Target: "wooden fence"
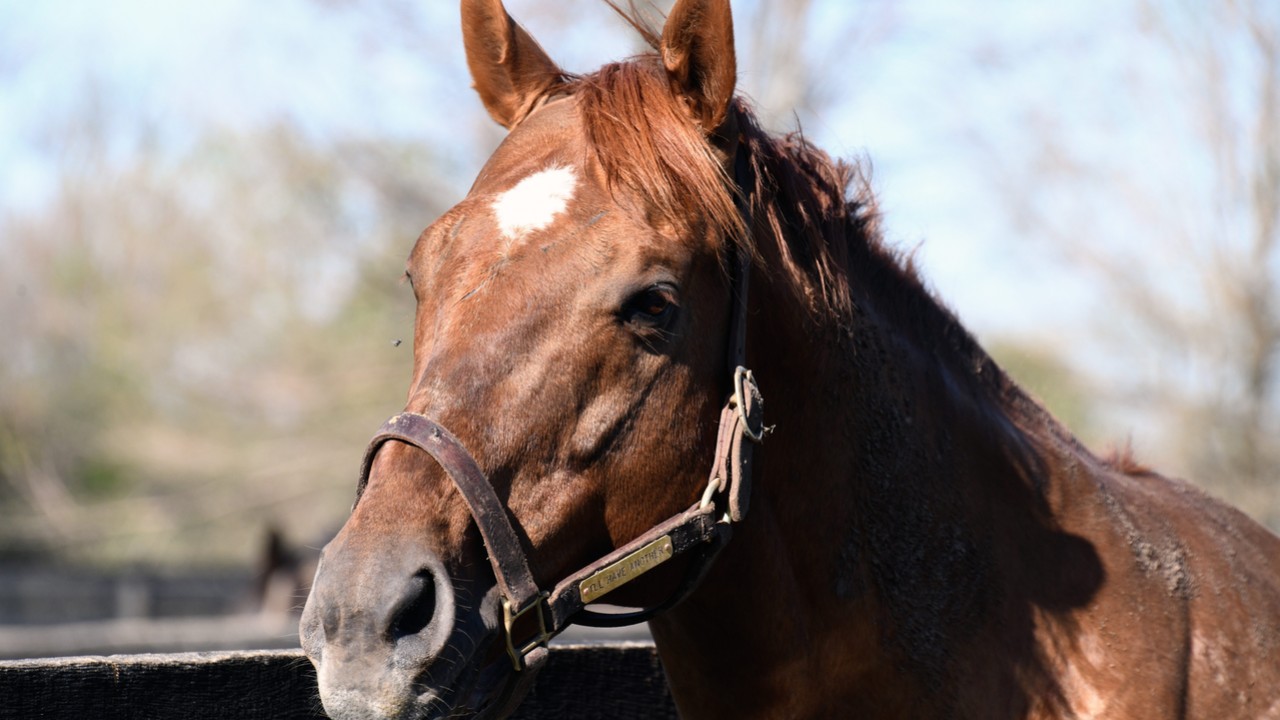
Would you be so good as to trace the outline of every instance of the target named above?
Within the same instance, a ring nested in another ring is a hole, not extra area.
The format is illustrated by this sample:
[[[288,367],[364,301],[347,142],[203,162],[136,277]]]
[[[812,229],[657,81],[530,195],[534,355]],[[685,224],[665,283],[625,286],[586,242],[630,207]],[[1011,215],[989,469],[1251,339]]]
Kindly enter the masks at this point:
[[[190,570],[149,568],[144,567],[107,571],[76,567],[41,567],[0,565],[0,625],[33,625],[72,622],[87,622],[126,618],[169,618],[234,614],[257,609],[260,601],[255,597],[254,574],[248,570],[203,568]]]
[[[0,720],[25,718],[125,720],[224,720],[228,718],[274,720],[324,718],[318,699],[313,668],[299,650],[153,655],[122,655],[0,662]],[[660,720],[676,716],[654,647],[644,642],[608,645],[553,646],[550,658],[530,694],[513,717],[523,720]]]
[[[219,569],[168,570],[136,568],[119,571],[97,571],[89,568],[0,566],[0,660],[43,657],[136,653],[167,653],[193,651],[297,648],[297,618],[286,612],[258,612],[253,577],[247,570]]]

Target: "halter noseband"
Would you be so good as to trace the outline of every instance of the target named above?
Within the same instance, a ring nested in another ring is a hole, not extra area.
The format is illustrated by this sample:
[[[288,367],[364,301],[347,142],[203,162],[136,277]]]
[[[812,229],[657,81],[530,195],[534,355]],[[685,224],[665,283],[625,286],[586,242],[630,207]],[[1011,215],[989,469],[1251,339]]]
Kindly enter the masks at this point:
[[[563,579],[549,593],[539,590],[506,510],[472,455],[448,430],[423,414],[404,412],[389,419],[371,440],[364,456],[356,497],[357,504],[369,478],[374,458],[383,444],[394,439],[424,450],[436,460],[458,488],[478,526],[502,597],[504,636],[507,651],[516,671],[537,670],[546,660],[548,641],[572,624],[605,628],[641,623],[675,605],[690,595],[732,534],[731,524],[743,520],[749,507],[753,446],[765,437],[762,398],[751,371],[744,367],[750,256],[735,247],[732,266],[731,313],[728,335],[727,367],[732,374],[731,389],[720,416],[715,455],[706,489],[696,505],[662,522],[620,548]],[[674,557],[689,553],[690,563],[684,579],[672,596],[657,606],[626,613],[600,613],[587,609],[588,604]],[[749,164],[741,151],[733,154],[738,206],[747,232],[751,231]]]

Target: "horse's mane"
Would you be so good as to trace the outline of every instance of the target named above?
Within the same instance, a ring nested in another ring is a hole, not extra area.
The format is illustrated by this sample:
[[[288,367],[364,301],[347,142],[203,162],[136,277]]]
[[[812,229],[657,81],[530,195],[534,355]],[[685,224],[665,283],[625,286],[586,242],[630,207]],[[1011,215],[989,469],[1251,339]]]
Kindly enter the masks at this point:
[[[878,211],[867,173],[862,164],[833,159],[798,132],[775,137],[762,129],[748,103],[737,97],[730,108],[743,148],[749,155],[754,185],[750,193],[754,231],[777,237],[781,263],[767,272],[785,275],[799,300],[819,322],[850,328],[861,311],[871,310],[922,346],[952,359],[961,376],[972,378],[995,397],[1008,389],[1008,381],[959,321],[925,288],[910,257],[887,245],[880,232]],[[589,144],[611,185],[642,197],[659,221],[692,222],[701,219],[747,254],[757,255],[756,238],[744,229],[723,160],[673,92],[658,54],[648,53],[605,66],[591,75],[573,78],[569,90],[578,97]],[[659,42],[658,35],[633,16],[624,14],[651,44]]]

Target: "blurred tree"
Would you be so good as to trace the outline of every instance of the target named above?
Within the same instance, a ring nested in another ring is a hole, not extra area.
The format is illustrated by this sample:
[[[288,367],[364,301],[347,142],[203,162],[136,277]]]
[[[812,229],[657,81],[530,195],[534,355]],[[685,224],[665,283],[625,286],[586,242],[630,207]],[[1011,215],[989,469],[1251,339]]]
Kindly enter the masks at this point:
[[[1024,234],[1048,240],[1068,262],[1060,272],[1084,271],[1100,288],[1093,331],[1102,340],[1075,357],[1076,365],[1104,382],[1099,397],[1118,398],[1130,410],[1100,409],[1113,426],[1130,425],[1152,464],[1182,472],[1280,530],[1280,260],[1280,4],[1264,0],[1215,2],[1135,0],[1127,16],[1117,7],[1115,27],[1099,28],[1099,39],[1118,32],[1120,47],[1142,46],[1151,52],[1131,53],[1110,80],[1121,83],[1124,101],[1106,108],[1100,117],[1081,118],[1063,97],[1023,106],[1021,129],[997,137],[974,133],[987,149],[997,190]],[[1148,164],[1122,164],[1106,149],[1123,142]],[[1101,40],[1097,52],[1109,52]]]
[[[1095,413],[1096,408],[1090,397],[1096,392],[1089,380],[1075,369],[1054,341],[1019,336],[1018,338],[998,338],[986,348],[1001,367],[1083,441],[1091,445],[1109,442],[1102,435]]]
[[[283,125],[251,135],[208,134],[181,158],[142,153],[119,166],[105,161],[106,140],[88,128],[70,144],[84,149],[62,172],[61,189],[52,205],[28,217],[5,217],[0,228],[10,247],[0,271],[0,316],[14,319],[0,354],[0,549],[48,547],[75,558],[101,560],[244,559],[258,543],[257,526],[277,517],[303,537],[313,537],[346,506],[364,435],[396,407],[410,363],[408,349],[391,343],[410,327],[411,297],[395,283],[405,250],[439,208],[429,159],[419,147],[392,142],[348,140],[315,147]]]

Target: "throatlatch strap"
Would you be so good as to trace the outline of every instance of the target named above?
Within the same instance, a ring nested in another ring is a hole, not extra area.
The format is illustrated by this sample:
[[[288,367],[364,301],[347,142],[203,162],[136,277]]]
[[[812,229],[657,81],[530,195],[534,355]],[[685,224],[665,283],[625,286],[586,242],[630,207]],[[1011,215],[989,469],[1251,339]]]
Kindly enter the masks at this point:
[[[731,537],[731,528],[717,519],[716,507],[696,505],[688,510],[667,520],[596,562],[562,580],[550,594],[549,603],[556,633],[572,623],[592,627],[620,627],[643,622],[679,603],[695,589],[713,560]],[[601,613],[585,609],[607,582],[618,582],[618,587],[665,560],[690,552],[694,553],[689,570],[672,595],[658,605],[640,610],[616,613]],[[669,541],[669,547],[645,551],[651,545]],[[646,551],[652,559],[643,561]]]

